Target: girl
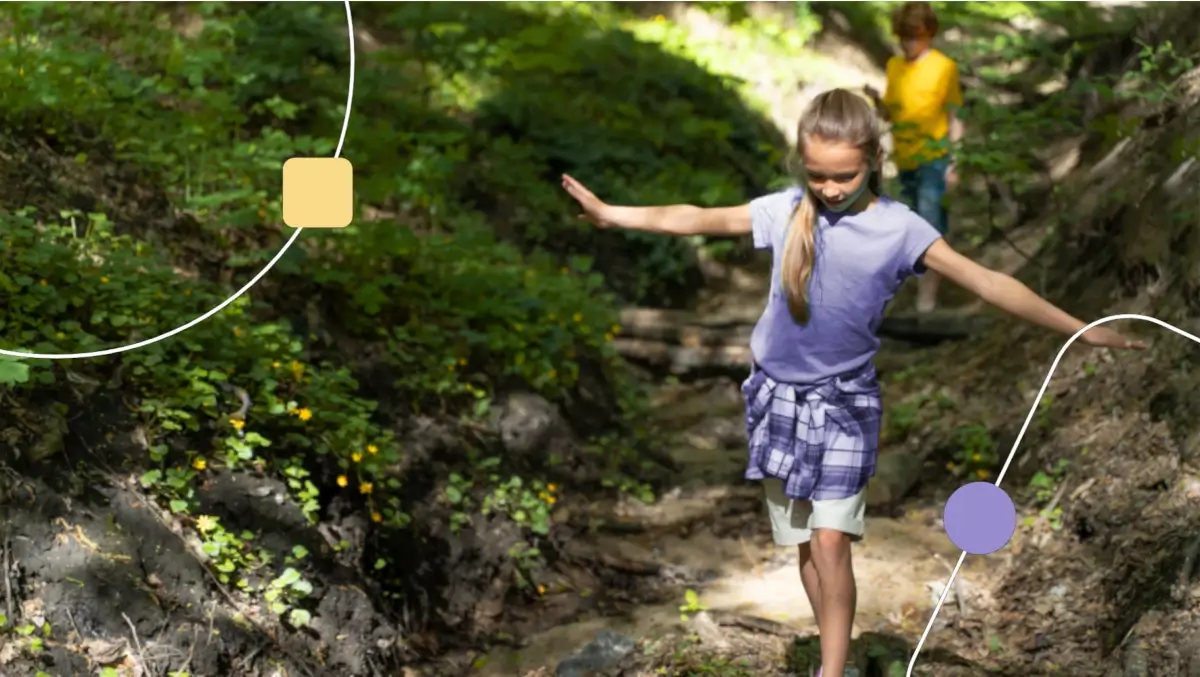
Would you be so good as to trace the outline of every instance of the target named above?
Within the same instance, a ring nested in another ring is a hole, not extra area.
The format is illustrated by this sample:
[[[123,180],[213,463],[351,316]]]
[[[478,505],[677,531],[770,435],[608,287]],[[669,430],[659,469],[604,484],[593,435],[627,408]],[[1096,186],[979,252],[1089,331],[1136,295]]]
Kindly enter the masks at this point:
[[[799,548],[800,577],[818,623],[822,660],[817,676],[841,676],[846,667],[856,600],[850,545],[864,534],[865,486],[874,472],[881,412],[880,391],[871,362],[880,344],[875,334],[887,304],[906,277],[934,270],[996,306],[1020,318],[1069,335],[1086,325],[1034,294],[1017,280],[979,265],[951,249],[932,226],[905,205],[880,195],[881,131],[875,114],[864,98],[838,88],[815,97],[799,122],[796,153],[801,165],[798,186],[733,207],[703,208],[687,205],[636,207],[607,205],[574,178],[562,176],[563,188],[583,207],[582,217],[597,225],[673,235],[752,235],[755,247],[773,252],[772,287],[766,307],[751,336],[752,370],[742,389],[746,399],[750,457],[745,478],[762,481],[775,543]],[[1144,348],[1111,330],[1097,326],[1080,337],[1091,346]]]

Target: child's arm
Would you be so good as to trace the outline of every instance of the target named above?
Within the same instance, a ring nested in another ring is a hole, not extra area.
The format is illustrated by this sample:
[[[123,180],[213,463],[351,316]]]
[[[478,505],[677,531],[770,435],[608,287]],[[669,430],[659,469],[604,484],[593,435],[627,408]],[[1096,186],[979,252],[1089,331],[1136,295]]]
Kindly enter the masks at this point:
[[[563,188],[577,201],[585,211],[579,216],[602,228],[618,228],[678,236],[699,235],[732,236],[750,234],[752,230],[751,212],[748,204],[719,208],[703,208],[691,205],[678,205],[639,207],[607,205],[582,184],[565,174],[562,179]]]
[[[1088,324],[1073,317],[1040,297],[1023,284],[1010,276],[989,269],[956,252],[943,239],[939,239],[924,253],[923,262],[926,267],[948,278],[989,303],[1017,317],[1067,335],[1073,335]],[[1080,340],[1090,345],[1118,348],[1144,348],[1146,344],[1131,340],[1105,327],[1095,327],[1080,336]]]

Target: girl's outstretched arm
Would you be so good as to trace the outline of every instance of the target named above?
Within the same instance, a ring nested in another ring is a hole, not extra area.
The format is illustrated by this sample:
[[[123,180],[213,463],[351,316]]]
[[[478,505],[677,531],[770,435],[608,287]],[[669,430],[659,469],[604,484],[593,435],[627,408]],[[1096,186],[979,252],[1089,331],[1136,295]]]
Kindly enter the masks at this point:
[[[602,228],[621,228],[668,235],[706,235],[731,236],[749,234],[752,228],[749,204],[720,208],[705,208],[689,205],[678,205],[643,207],[617,206],[604,203],[582,184],[570,176],[562,175],[562,186],[580,205],[583,211],[580,217]]]
[[[987,268],[956,252],[943,239],[939,239],[924,253],[923,262],[926,267],[948,278],[989,303],[1013,315],[1067,335],[1073,335],[1087,325],[1043,299],[1023,284],[1012,277]],[[1116,348],[1145,348],[1145,343],[1128,339],[1116,332],[1101,326],[1091,328],[1079,338],[1088,345]]]

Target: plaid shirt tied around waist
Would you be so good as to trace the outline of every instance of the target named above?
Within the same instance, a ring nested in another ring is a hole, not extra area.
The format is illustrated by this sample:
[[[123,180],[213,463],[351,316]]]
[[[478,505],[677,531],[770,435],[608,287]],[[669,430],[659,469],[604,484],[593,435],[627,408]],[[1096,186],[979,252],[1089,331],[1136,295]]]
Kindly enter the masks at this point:
[[[882,408],[880,392],[874,369],[869,365],[858,372],[810,386],[801,386],[778,382],[756,367],[740,389],[746,400],[746,420],[750,455],[745,479],[760,480],[770,477],[783,481],[786,495],[795,500],[834,500],[855,495],[864,488],[875,472]]]

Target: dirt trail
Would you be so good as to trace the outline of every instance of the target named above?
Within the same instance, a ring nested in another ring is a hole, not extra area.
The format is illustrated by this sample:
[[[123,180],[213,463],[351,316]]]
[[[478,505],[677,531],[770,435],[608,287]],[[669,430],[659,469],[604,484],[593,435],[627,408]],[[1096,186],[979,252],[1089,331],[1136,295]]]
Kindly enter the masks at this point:
[[[583,537],[588,546],[634,560],[651,559],[668,572],[678,572],[690,582],[676,586],[676,594],[668,601],[634,604],[614,616],[587,616],[526,638],[524,647],[495,650],[476,674],[497,677],[553,667],[606,630],[638,640],[650,640],[681,629],[680,611],[685,587],[695,590],[711,615],[763,621],[780,631],[801,636],[816,634],[812,611],[799,581],[797,550],[773,545],[758,485],[741,480],[745,454],[745,439],[736,384],[726,381],[707,386],[664,386],[659,396],[667,404],[661,416],[679,426],[680,443],[671,453],[681,467],[677,488],[650,506],[632,502],[622,507],[622,519],[640,525],[645,531],[635,534],[599,534]],[[909,636],[921,632],[958,552],[941,529],[939,503],[916,498],[901,516],[870,515],[865,539],[853,549],[859,596],[856,632],[886,631]],[[960,575],[961,585],[970,588],[974,574],[969,570]]]

